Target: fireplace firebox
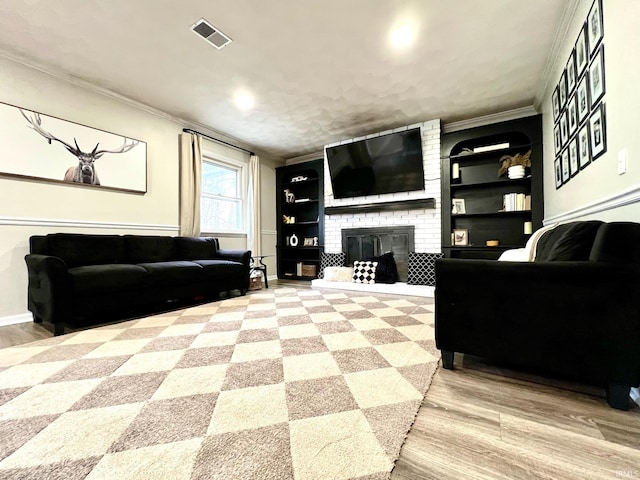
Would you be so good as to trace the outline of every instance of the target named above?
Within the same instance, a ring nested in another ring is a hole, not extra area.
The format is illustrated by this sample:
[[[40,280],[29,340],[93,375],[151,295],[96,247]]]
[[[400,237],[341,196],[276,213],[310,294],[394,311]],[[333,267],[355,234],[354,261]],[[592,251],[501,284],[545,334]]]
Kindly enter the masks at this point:
[[[342,249],[346,256],[346,265],[351,266],[354,261],[362,260],[389,252],[393,252],[401,282],[406,282],[408,275],[408,253],[414,250],[414,238],[415,230],[414,226],[393,226],[391,227],[357,228],[349,229],[342,229]]]

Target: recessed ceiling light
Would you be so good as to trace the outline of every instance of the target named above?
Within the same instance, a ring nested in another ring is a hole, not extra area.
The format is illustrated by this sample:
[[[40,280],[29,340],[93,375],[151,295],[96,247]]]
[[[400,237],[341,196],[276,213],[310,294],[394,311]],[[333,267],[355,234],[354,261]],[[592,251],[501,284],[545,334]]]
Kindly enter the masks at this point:
[[[402,49],[410,47],[414,43],[416,36],[415,30],[412,25],[405,24],[396,27],[391,30],[389,37],[389,41],[391,46],[397,49]]]
[[[245,91],[240,91],[235,93],[234,98],[234,102],[237,108],[241,110],[245,111],[249,110],[253,108],[255,104],[255,100],[254,96],[250,93]]]

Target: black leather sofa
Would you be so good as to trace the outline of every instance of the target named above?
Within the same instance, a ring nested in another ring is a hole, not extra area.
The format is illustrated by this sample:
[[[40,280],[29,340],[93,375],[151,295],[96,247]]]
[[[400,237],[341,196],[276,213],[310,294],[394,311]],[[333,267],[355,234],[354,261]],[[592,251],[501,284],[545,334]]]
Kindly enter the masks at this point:
[[[172,305],[198,302],[215,298],[222,292],[237,290],[244,295],[249,287],[249,273],[250,251],[220,249],[218,239],[211,237],[181,237],[126,235],[100,235],[60,233],[30,237],[30,252],[25,258],[28,270],[28,307],[35,321],[52,324],[55,336],[64,333],[65,326],[86,326],[152,312],[170,309]]]
[[[508,365],[570,378],[606,388],[608,404],[612,407],[625,410],[629,408],[629,390],[640,385],[640,223],[588,221],[564,224],[546,232],[538,239],[535,260],[530,262],[512,262],[479,260],[445,259],[436,261],[435,320],[436,345],[442,352],[444,368],[453,369],[455,352],[470,354]]]

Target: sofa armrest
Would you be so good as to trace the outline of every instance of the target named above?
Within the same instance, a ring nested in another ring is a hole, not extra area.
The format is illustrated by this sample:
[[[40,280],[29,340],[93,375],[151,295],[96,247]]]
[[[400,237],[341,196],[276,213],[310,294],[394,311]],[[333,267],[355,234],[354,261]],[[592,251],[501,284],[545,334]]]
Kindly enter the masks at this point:
[[[247,250],[237,250],[223,249],[219,249],[217,253],[219,257],[225,259],[239,262],[244,264],[248,271],[250,267],[251,251]]]
[[[38,254],[29,254],[25,256],[28,272],[28,308],[34,314],[34,318],[52,323],[64,322],[70,313],[72,295],[71,290],[71,282],[67,267],[64,261],[57,257]]]
[[[604,377],[622,384],[638,384],[640,378],[640,267],[598,262],[579,261],[516,263],[481,260],[443,259],[436,262],[435,316],[436,344],[441,350],[462,352],[521,365],[536,365],[541,368],[569,374],[584,372],[586,377]]]

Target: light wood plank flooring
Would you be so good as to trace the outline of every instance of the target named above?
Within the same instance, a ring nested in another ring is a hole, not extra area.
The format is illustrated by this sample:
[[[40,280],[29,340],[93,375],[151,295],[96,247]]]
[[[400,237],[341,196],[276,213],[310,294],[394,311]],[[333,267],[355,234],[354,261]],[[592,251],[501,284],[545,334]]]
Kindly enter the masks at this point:
[[[438,369],[391,476],[393,480],[416,479],[452,480],[483,479],[640,479],[640,407],[634,406],[628,413],[611,409],[606,403],[603,390],[575,383],[508,370],[474,357],[456,354],[455,371]],[[26,323],[0,328],[0,349],[49,337],[51,333],[39,325]]]
[[[612,409],[606,403],[603,389],[498,368],[478,358],[456,354],[455,371],[438,369],[392,474],[392,479],[456,479],[601,479],[640,478],[640,407],[634,406],[628,413]]]

